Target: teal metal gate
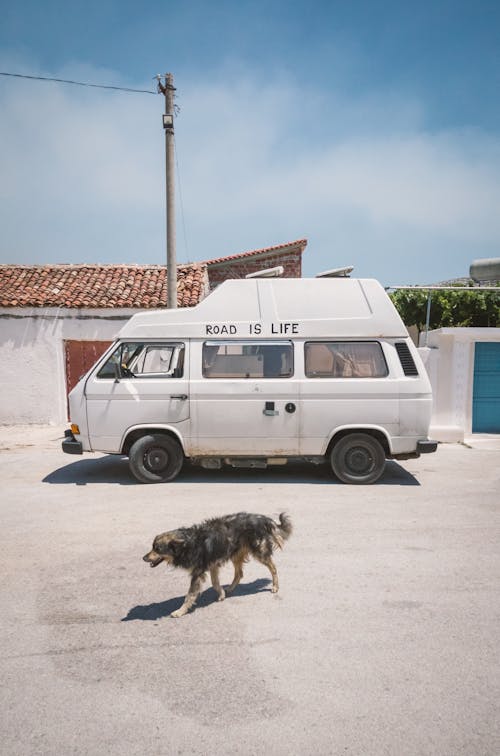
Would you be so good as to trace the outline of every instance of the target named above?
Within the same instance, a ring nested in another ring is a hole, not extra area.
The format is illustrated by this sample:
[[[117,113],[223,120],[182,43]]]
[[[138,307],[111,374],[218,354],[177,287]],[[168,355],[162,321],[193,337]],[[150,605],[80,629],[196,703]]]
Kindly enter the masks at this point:
[[[500,433],[500,342],[475,342],[473,397],[472,433]]]

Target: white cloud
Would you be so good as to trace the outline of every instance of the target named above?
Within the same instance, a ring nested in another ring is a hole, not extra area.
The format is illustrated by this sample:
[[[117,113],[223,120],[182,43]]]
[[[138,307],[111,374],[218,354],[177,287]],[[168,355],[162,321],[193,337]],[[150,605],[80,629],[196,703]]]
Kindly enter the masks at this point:
[[[181,111],[176,123],[177,143],[188,250],[184,247],[182,218],[178,214],[179,259],[203,259],[307,236],[310,241],[304,260],[307,273],[353,261],[359,275],[379,276],[385,283],[432,280],[465,274],[473,257],[498,255],[500,235],[500,138],[477,131],[432,133],[426,130],[424,108],[415,101],[394,95],[342,100],[333,93],[300,91],[283,76],[262,84],[248,77],[234,75],[211,82],[178,82]],[[3,261],[110,261],[162,262],[164,258],[164,151],[161,125],[162,99],[143,95],[130,95],[13,80],[0,81],[0,204],[2,235],[0,253]],[[87,69],[67,68],[60,77],[116,81],[116,75]]]

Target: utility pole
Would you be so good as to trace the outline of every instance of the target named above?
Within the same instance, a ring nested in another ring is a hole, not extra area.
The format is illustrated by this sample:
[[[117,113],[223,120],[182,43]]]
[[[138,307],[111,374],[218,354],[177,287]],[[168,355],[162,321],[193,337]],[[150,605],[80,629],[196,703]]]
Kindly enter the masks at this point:
[[[167,308],[177,308],[177,272],[176,249],[175,216],[175,165],[174,122],[174,93],[173,74],[167,73],[162,77],[158,74],[158,91],[165,96],[165,113],[163,117],[163,123],[165,134],[166,196],[166,241],[167,263]]]

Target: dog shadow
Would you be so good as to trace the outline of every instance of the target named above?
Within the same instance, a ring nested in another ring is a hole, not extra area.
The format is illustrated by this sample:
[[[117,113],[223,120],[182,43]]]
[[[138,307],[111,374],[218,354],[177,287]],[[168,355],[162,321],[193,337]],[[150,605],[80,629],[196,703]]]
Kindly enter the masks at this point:
[[[184,595],[163,602],[137,606],[130,609],[126,617],[121,618],[122,622],[137,620],[152,621],[167,617],[181,606],[184,600]],[[271,580],[265,578],[261,578],[249,583],[241,584],[231,593],[226,594],[226,600],[236,597],[270,591],[270,586]],[[213,588],[207,588],[199,597],[195,606],[196,609],[201,609],[217,602],[217,595]]]

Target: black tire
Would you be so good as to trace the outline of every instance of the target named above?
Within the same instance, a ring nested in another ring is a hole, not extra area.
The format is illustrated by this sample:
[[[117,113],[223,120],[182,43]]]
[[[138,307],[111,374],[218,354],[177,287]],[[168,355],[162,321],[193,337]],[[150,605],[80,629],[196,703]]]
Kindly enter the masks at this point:
[[[332,449],[330,456],[330,463],[335,476],[345,483],[352,484],[371,484],[377,481],[385,470],[385,452],[379,441],[371,435],[363,433],[350,433],[339,440]]]
[[[144,483],[155,483],[171,481],[178,475],[183,465],[184,458],[182,450],[178,442],[169,436],[162,434],[152,434],[143,436],[133,443],[129,452],[129,464],[131,471],[136,479]]]

